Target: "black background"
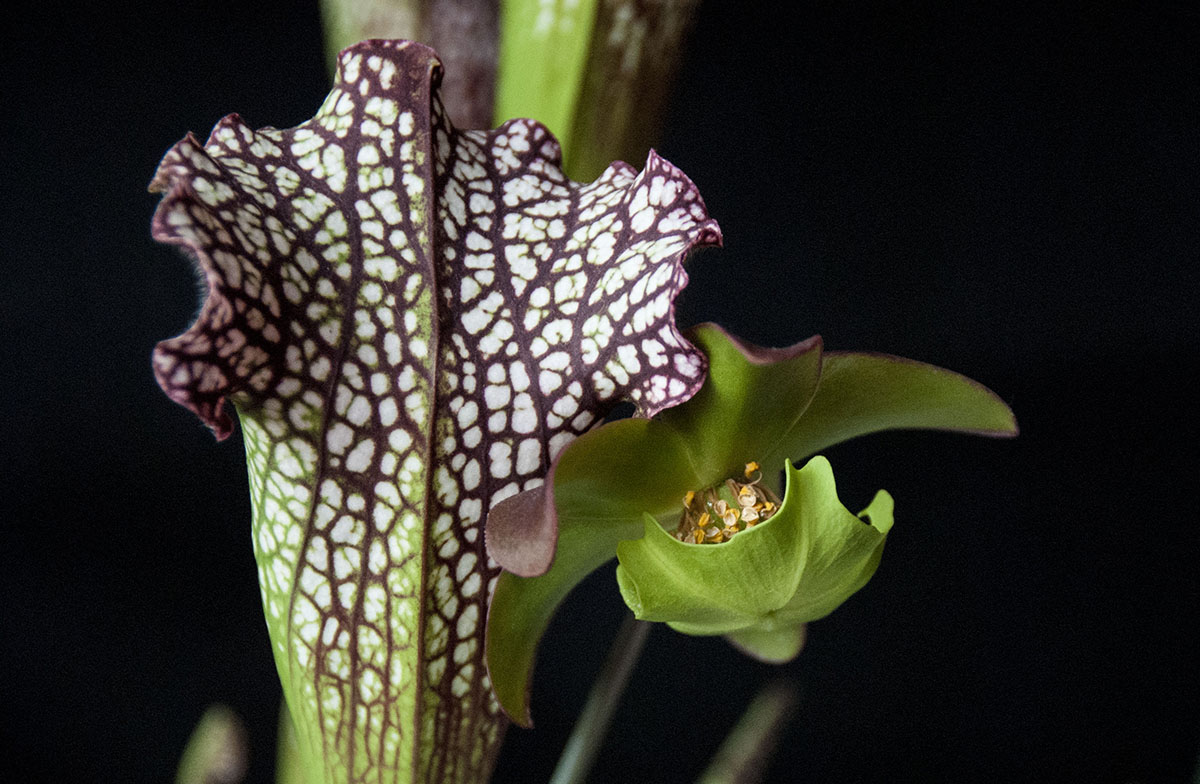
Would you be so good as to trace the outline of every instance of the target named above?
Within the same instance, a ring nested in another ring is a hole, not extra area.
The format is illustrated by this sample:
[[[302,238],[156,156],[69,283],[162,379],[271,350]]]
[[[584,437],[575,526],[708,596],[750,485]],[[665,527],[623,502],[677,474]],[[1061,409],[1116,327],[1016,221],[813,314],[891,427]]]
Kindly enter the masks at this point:
[[[781,345],[821,332],[829,348],[887,351],[953,368],[992,386],[1017,412],[1023,434],[1012,442],[913,432],[876,436],[829,450],[843,497],[852,508],[882,485],[897,498],[897,522],[878,576],[840,611],[811,627],[808,649],[783,669],[752,664],[720,642],[655,629],[592,781],[691,782],[753,692],[780,672],[797,682],[802,698],[770,771],[769,781],[1189,781],[1200,746],[1200,577],[1197,570],[1197,270],[1200,241],[1200,15],[1190,3],[918,5],[823,0],[798,3],[790,20],[763,4],[707,3],[700,12],[659,150],[695,179],[726,236],[726,249],[697,254],[678,312],[682,323],[714,319],[754,342]],[[144,191],[160,155],[189,128],[202,136],[225,112],[239,111],[251,125],[291,126],[311,116],[327,90],[316,5],[267,1],[37,8],[11,16],[2,53],[0,400],[4,403],[0,575],[0,781],[167,782],[192,725],[209,701],[228,701],[249,723],[253,783],[270,781],[278,691],[263,624],[250,546],[244,466],[237,440],[218,446],[199,422],[156,390],[147,360],[154,343],[187,327],[198,299],[188,262],[147,235],[156,198]],[[538,730],[510,732],[495,781],[545,781],[622,612],[609,569],[576,592],[544,643],[533,701]]]

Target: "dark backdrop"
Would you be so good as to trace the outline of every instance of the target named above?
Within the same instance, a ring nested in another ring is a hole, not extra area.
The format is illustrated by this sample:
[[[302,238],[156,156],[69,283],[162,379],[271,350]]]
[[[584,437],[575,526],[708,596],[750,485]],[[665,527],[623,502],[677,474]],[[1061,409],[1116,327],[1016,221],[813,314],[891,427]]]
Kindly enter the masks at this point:
[[[990,385],[1015,408],[1024,432],[1011,443],[913,432],[873,437],[829,451],[850,507],[882,485],[898,498],[897,522],[876,579],[831,618],[812,625],[806,652],[782,669],[752,664],[718,641],[654,631],[593,781],[691,782],[751,694],[779,671],[796,680],[803,697],[771,769],[770,781],[1189,781],[1200,746],[1200,577],[1197,573],[1197,262],[1200,243],[1200,17],[1190,3],[1071,4],[1001,2],[998,8],[807,0],[786,20],[760,3],[709,3],[702,9],[659,149],[696,181],[726,236],[726,249],[697,255],[679,309],[681,321],[717,320],[749,339],[778,346],[820,331],[829,347],[882,350],[954,368]],[[3,403],[0,696],[0,781],[166,782],[193,723],[209,701],[228,701],[249,723],[255,783],[270,781],[277,693],[250,555],[247,494],[238,439],[222,445],[155,388],[147,359],[154,343],[186,327],[198,301],[188,262],[147,235],[155,198],[144,191],[160,155],[189,128],[202,136],[225,112],[238,111],[253,125],[289,126],[310,117],[326,91],[315,5],[266,1],[41,8],[5,18],[1,162],[0,397]],[[621,614],[609,569],[571,601],[546,640],[533,696],[538,730],[510,732],[496,781],[544,781]]]

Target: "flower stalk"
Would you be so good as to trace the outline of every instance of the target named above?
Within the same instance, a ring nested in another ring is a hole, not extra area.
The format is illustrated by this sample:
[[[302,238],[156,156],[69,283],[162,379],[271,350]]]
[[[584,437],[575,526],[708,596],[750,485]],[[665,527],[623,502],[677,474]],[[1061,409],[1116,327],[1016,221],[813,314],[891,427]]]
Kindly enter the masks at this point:
[[[763,780],[769,759],[788,720],[795,711],[799,698],[796,687],[789,682],[780,680],[769,683],[753,699],[730,733],[722,743],[709,765],[698,780],[696,784],[756,784]]]
[[[593,683],[582,711],[574,727],[548,784],[584,784],[602,744],[632,673],[648,638],[652,625],[627,614],[615,637],[601,671]]]

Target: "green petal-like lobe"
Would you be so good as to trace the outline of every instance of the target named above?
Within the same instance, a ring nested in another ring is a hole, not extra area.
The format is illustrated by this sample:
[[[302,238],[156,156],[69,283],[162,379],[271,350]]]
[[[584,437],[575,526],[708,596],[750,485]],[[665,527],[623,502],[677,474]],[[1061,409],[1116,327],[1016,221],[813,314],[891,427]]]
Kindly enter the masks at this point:
[[[696,482],[685,450],[677,435],[657,421],[637,418],[617,421],[585,434],[561,455],[547,481],[554,485],[559,529],[557,552],[550,570],[539,577],[528,578],[505,572],[499,577],[489,610],[486,655],[492,685],[504,710],[519,723],[530,726],[528,690],[538,642],[559,604],[577,583],[613,556],[617,541],[639,535],[642,516],[647,510],[667,514],[681,502],[672,489]],[[544,503],[544,496],[535,494]]]
[[[652,518],[646,517],[642,538],[621,542],[616,549],[619,562],[616,575],[623,598],[639,620],[666,622],[678,631],[691,634],[723,634],[754,625],[785,604],[795,591],[803,552],[799,549],[800,539],[796,526],[763,524],[720,545],[698,545],[677,540]],[[778,516],[786,514],[782,507]]]
[[[709,375],[698,393],[686,404],[663,411],[659,419],[680,434],[700,479],[694,490],[740,474],[747,463],[753,460],[770,469],[764,472],[764,480],[777,492],[780,488],[775,468],[789,433],[797,427],[818,390],[822,375],[822,342],[819,335],[785,348],[763,348],[746,343],[713,324],[701,324],[689,331],[687,337],[709,357]]]
[[[881,354],[845,352],[826,352],[817,393],[803,416],[779,441],[766,460],[799,459],[815,454],[834,444],[870,433],[895,429],[933,429],[996,437],[1013,437],[1019,432],[1013,412],[996,394],[981,384],[955,372],[912,360]]]
[[[867,508],[857,516],[847,510],[838,499],[832,469],[824,457],[818,456],[811,459],[806,466],[798,471],[788,464],[789,494],[795,493],[801,502],[801,529],[803,533],[805,554],[803,572],[796,591],[786,605],[774,614],[773,622],[782,625],[805,623],[825,617],[866,584],[878,568],[887,534],[893,525],[894,501],[886,491],[880,490]]]
[[[873,519],[867,524],[839,503],[829,462],[818,455],[800,471],[787,464],[787,492],[780,510],[770,519],[719,544],[695,544],[677,540],[648,517],[643,538],[618,544],[617,578],[623,597],[639,619],[664,622],[682,633],[702,635],[728,634],[750,629],[748,643],[756,634],[791,628],[825,616],[866,583],[877,567],[887,531],[891,528],[890,499],[882,491],[869,508]]]
[[[775,664],[784,663],[793,659],[800,653],[806,640],[807,625],[802,624],[798,626],[788,626],[780,628],[769,628],[765,626],[754,626],[726,635],[726,640],[736,648],[747,655],[766,663]]]

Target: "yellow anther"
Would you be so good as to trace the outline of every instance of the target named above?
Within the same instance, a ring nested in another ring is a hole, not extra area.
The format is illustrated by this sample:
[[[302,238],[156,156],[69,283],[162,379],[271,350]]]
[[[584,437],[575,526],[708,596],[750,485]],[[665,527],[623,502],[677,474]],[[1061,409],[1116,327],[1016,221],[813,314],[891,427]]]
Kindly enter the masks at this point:
[[[771,488],[761,485],[762,478],[759,463],[752,461],[745,464],[745,481],[733,477],[700,490],[687,491],[681,498],[683,508],[674,535],[678,540],[697,544],[729,541],[734,535],[770,518],[779,505],[779,500]]]

